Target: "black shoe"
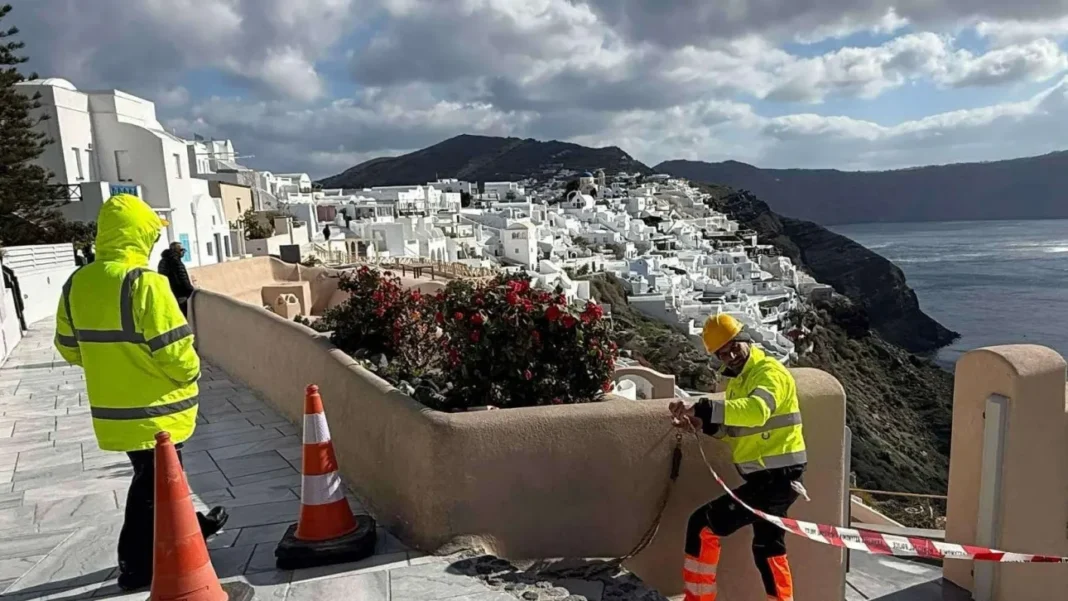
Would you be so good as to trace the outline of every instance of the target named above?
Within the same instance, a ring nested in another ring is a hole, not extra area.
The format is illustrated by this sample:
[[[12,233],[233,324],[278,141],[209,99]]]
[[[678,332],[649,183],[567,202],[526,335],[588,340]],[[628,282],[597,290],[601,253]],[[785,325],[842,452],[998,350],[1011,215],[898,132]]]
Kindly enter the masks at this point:
[[[120,572],[117,580],[117,584],[120,589],[125,592],[131,592],[146,588],[151,585],[152,577],[151,573],[139,572]]]
[[[218,506],[211,509],[207,515],[197,514],[199,524],[204,538],[207,539],[220,531],[228,520],[229,515],[224,507]]]

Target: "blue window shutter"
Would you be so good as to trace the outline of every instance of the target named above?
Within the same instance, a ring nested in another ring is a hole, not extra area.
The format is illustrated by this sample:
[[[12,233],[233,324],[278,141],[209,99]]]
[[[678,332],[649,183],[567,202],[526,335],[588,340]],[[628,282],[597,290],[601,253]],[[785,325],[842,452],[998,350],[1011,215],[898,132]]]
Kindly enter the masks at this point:
[[[188,234],[179,234],[179,240],[184,248],[186,249],[186,252],[182,259],[185,264],[191,262],[191,249]]]

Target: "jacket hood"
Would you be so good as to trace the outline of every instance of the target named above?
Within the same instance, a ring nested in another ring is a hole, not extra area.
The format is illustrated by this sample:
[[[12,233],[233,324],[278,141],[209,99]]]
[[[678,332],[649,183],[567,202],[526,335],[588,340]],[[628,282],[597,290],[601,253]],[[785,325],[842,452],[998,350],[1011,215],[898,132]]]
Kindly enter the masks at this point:
[[[120,194],[111,197],[103,204],[98,216],[96,242],[97,260],[120,262],[137,266],[147,266],[152,249],[159,237],[163,223],[153,210],[140,198],[127,194]]]

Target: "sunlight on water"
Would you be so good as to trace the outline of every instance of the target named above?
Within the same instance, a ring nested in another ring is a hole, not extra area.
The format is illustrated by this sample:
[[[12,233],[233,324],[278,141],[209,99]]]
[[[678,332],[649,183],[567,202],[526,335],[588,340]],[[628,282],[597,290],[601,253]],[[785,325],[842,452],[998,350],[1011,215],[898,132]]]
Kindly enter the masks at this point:
[[[895,262],[905,273],[909,284],[916,291],[923,309],[945,326],[962,334],[962,339],[939,353],[939,361],[951,366],[962,352],[984,346],[1013,343],[1029,343],[1049,346],[1068,356],[1068,220],[1044,221],[919,223],[915,224],[867,224],[831,227],[833,231],[851,238]]]

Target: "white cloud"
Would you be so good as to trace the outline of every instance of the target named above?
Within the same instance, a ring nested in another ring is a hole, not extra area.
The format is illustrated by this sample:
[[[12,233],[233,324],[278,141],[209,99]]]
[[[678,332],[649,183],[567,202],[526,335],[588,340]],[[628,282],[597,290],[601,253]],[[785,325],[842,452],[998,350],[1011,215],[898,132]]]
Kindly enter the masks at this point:
[[[678,157],[714,160],[731,158],[781,166],[890,166],[1042,152],[1057,143],[1066,112],[1060,87],[1041,98],[897,122],[855,118],[863,103],[917,82],[937,89],[976,88],[969,106],[979,104],[989,88],[1001,99],[1018,92],[1017,84],[1054,81],[1068,71],[1068,56],[1057,41],[1068,36],[1068,0],[1018,0],[1012,4],[987,0],[748,0],[651,2],[640,0],[122,0],[67,0],[21,0],[10,18],[23,29],[33,67],[43,74],[67,77],[82,87],[116,87],[157,100],[164,120],[181,131],[231,138],[262,167],[328,175],[366,158],[415,149],[461,133],[566,139],[593,145],[619,145],[649,163]],[[889,37],[871,46],[845,47],[831,42],[863,30]],[[833,49],[813,57],[785,51],[787,41],[822,42]],[[959,41],[969,27],[990,44],[988,49],[964,49]],[[340,98],[329,97],[335,89],[357,90]],[[839,107],[836,114],[819,114],[821,105]]]
[[[88,84],[147,90],[171,82],[185,70],[213,68],[238,81],[273,95],[307,101],[321,96],[323,83],[315,65],[352,25],[354,18],[369,4],[363,0],[132,0],[23,0],[12,14],[26,34],[33,65],[43,72],[57,73]]]
[[[1001,46],[1024,43],[1034,40],[1044,38],[1061,39],[1068,38],[1068,15],[1059,18],[1037,21],[1006,20],[1002,21],[980,21],[975,26],[976,32],[990,43],[996,46]]]

